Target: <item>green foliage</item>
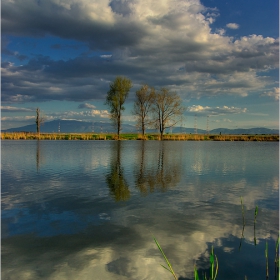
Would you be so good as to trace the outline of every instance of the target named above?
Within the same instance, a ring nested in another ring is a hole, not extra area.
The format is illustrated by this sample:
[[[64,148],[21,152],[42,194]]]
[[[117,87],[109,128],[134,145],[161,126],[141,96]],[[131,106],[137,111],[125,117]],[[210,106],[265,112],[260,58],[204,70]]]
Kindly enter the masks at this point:
[[[132,84],[131,80],[127,79],[128,78],[118,76],[110,85],[110,89],[107,93],[106,104],[108,104],[109,105],[111,114],[113,114],[117,113],[121,110],[125,109],[123,105],[125,101],[132,86]]]
[[[255,211],[255,221],[258,213],[258,206],[256,206]]]
[[[210,262],[210,276],[209,280],[216,280],[218,272],[218,259],[216,255],[214,255],[213,245],[212,247],[209,260]],[[171,263],[170,263],[157,240],[154,237],[154,240],[157,246],[165,260],[166,264],[168,265],[168,267],[161,265],[164,268],[170,272],[173,276],[175,280],[179,280],[178,279],[172,267]],[[194,267],[194,278],[195,280],[199,280],[199,277],[198,272],[195,265]],[[204,280],[207,280],[206,273],[204,276]]]
[[[214,255],[213,245],[212,247],[209,259],[210,263],[210,274],[209,278],[207,278],[206,273],[202,276],[202,280],[215,280],[217,279],[218,269],[218,259],[216,255]],[[161,265],[164,268],[170,272],[173,276],[175,280],[179,280],[178,279],[173,269],[171,264],[167,258],[161,247],[156,239],[154,237],[154,240],[157,246],[165,260],[166,263],[168,267]],[[279,255],[278,251],[279,247],[279,241],[280,239],[278,234],[278,237],[276,241],[275,254],[275,278],[277,274],[278,276],[279,270]],[[268,256],[268,242],[266,241],[265,251],[266,265],[266,279],[269,279],[269,275]],[[199,276],[198,271],[195,264],[194,269],[194,280],[200,280]],[[258,207],[256,207],[256,214],[258,210]],[[247,276],[245,276],[245,280],[247,280]]]
[[[125,101],[132,86],[132,83],[130,79],[123,77],[118,76],[115,79],[110,85],[110,89],[107,93],[106,103],[109,107],[110,111],[110,116],[113,123],[117,128],[117,133],[119,137],[121,126],[121,116],[122,112],[125,108],[123,105]]]
[[[196,266],[194,266],[194,274],[195,280],[199,280],[198,272],[196,268]]]
[[[214,255],[213,246],[212,247],[212,248],[210,256],[211,272],[211,278],[209,279],[214,280],[215,280],[217,276],[218,270],[218,260],[216,255]]]
[[[168,269],[166,266],[160,265],[164,268],[170,272],[173,276],[175,280],[179,280],[178,279],[169,261],[163,251],[161,247],[155,238],[154,239],[154,240],[157,246],[164,258],[166,263],[167,263],[168,267]]]
[[[208,279],[206,273],[202,276],[202,280],[216,280],[218,272],[219,265],[218,264],[218,259],[216,255],[214,255],[214,250],[212,245],[210,256],[209,258],[210,264],[210,274]],[[278,237],[276,241],[275,248],[275,260],[274,258],[275,266],[275,280],[278,274],[279,277],[279,245],[280,237],[278,233]],[[168,267],[161,265],[173,275],[175,279],[179,279],[176,276],[174,271],[170,263],[159,244],[155,238],[154,239],[155,241],[168,266]],[[265,249],[266,269],[266,279],[269,279],[269,275],[268,254],[268,242],[266,241]],[[255,244],[256,246],[255,228],[256,218],[258,214],[258,206],[255,207],[254,216],[254,236]],[[240,197],[242,209],[243,221],[243,230],[244,232],[245,220],[245,215],[242,196]],[[198,271],[195,264],[194,269],[194,280],[200,280],[199,276]],[[245,276],[244,280],[247,280],[247,276]],[[242,233],[242,238],[243,236],[243,231]],[[241,243],[240,245],[239,249],[241,247]]]

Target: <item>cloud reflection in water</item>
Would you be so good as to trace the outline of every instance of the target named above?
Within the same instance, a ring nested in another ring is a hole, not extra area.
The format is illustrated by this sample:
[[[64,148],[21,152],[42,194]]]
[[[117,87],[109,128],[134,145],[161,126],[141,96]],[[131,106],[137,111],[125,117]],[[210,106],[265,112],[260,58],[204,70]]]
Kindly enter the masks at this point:
[[[219,259],[221,279],[236,279],[235,271],[237,266],[240,278],[246,275],[249,280],[265,272],[264,249],[265,240],[269,241],[269,262],[273,263],[273,241],[277,238],[279,221],[278,204],[278,143],[232,143],[131,141],[123,142],[96,141],[92,142],[41,142],[39,156],[43,158],[38,167],[38,147],[35,142],[16,142],[2,142],[2,279],[169,279],[169,274],[159,265],[164,262],[153,240],[153,235],[157,238],[177,273],[183,279],[193,279],[193,266],[195,261],[199,269],[209,269],[208,253],[212,243]],[[240,201],[242,195],[246,211],[246,223],[242,248],[238,251],[242,230],[242,215]],[[256,228],[257,246],[254,246],[253,222],[255,205],[259,206]],[[120,186],[124,187],[125,192],[117,190]],[[202,168],[194,169],[196,163]],[[267,158],[264,166],[262,158]],[[270,266],[271,276],[274,268]]]

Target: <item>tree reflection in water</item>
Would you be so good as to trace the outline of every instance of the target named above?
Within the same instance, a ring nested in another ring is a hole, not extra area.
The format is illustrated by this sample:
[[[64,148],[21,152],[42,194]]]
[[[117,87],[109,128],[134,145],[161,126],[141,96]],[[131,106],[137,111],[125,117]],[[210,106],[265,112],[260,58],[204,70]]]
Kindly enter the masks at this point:
[[[175,152],[170,150],[170,146],[166,148],[167,144],[163,141],[158,142],[159,146],[158,151],[153,149],[152,154],[155,156],[151,159],[146,157],[146,153],[149,153],[148,156],[151,156],[150,149],[149,152],[146,146],[148,144],[146,141],[142,141],[141,148],[139,155],[139,160],[140,164],[138,164],[136,169],[135,176],[135,181],[136,187],[140,190],[141,194],[146,195],[155,191],[155,190],[159,190],[163,192],[170,188],[174,187],[180,180],[181,176],[181,172],[180,155],[178,158],[178,153],[173,154]]]
[[[125,179],[123,169],[121,165],[121,150],[122,142],[120,141],[116,141],[113,145],[113,153],[112,160],[109,173],[106,176],[106,181],[110,190],[110,194],[114,197],[116,201],[124,201],[129,199],[130,197],[130,193],[128,184]]]
[[[37,173],[39,172],[41,160],[40,145],[40,141],[38,138],[36,146],[36,165]]]

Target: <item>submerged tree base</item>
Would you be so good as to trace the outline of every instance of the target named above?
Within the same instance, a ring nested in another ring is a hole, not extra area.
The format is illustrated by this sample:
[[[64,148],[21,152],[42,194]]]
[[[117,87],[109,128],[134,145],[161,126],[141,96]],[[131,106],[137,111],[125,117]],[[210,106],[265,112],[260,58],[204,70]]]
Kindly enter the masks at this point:
[[[148,134],[144,135],[138,134],[120,134],[120,139],[118,138],[117,134],[109,133],[104,134],[84,133],[41,133],[38,135],[37,133],[19,132],[10,133],[2,132],[1,135],[1,140],[160,140],[160,134]],[[223,135],[189,134],[167,134],[163,135],[163,141],[279,141],[279,135]]]

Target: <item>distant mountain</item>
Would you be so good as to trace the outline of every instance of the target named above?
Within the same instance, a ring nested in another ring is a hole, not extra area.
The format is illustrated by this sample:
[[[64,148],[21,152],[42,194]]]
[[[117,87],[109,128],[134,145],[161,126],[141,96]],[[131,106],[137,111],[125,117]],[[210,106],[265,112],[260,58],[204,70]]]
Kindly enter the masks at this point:
[[[275,129],[259,128],[241,129],[242,128],[234,129],[218,128],[210,131],[211,134],[229,134],[238,135],[247,134],[251,135],[262,134],[279,134],[279,129]]]
[[[55,133],[59,132],[64,133],[79,133],[94,132],[98,133],[105,132],[115,132],[115,128],[113,127],[111,123],[105,122],[90,122],[70,120],[53,120],[55,121],[45,122],[41,125],[40,130],[43,133]],[[29,125],[16,128],[12,128],[1,131],[6,132],[36,132],[36,124],[31,124],[33,125]],[[123,124],[122,127],[124,132],[136,131],[135,126]]]
[[[40,129],[42,133],[55,133],[59,132],[64,133],[84,133],[89,132],[102,133],[113,133],[117,130],[108,122],[89,122],[70,120],[53,120],[55,121],[46,122],[42,124]],[[279,134],[279,130],[277,129],[258,128],[242,129],[234,129],[218,128],[209,131],[209,134],[230,134],[234,135],[251,134]],[[167,129],[165,133],[183,133],[192,134],[196,133],[201,134],[206,134],[206,130],[199,129],[198,128],[196,132],[194,128],[176,127],[171,128],[173,129]],[[20,127],[7,129],[1,131],[6,132],[36,132],[36,127],[35,122],[34,124]],[[123,124],[121,133],[137,133],[138,131],[135,126],[127,124]],[[147,129],[147,133],[153,133],[157,131],[153,129]]]

